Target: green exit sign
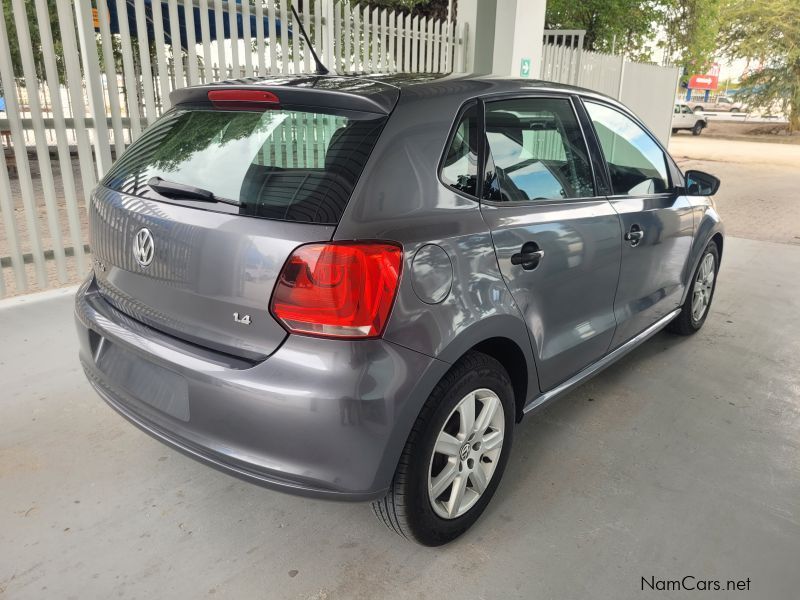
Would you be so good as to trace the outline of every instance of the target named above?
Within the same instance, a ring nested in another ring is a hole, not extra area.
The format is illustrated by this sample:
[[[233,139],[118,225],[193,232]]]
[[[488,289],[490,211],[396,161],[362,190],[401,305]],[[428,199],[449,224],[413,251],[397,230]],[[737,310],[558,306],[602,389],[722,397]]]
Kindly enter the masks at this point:
[[[520,68],[520,76],[524,78],[530,77],[531,66],[531,62],[530,58],[522,58]]]

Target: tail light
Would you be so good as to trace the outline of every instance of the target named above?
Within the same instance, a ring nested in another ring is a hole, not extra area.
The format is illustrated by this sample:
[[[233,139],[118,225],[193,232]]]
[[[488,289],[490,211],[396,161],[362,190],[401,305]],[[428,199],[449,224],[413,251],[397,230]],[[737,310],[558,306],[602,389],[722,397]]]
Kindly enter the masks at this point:
[[[382,334],[395,299],[402,263],[402,248],[396,244],[372,242],[334,242],[299,246],[285,263],[273,293],[270,312],[291,332],[338,338],[362,338],[377,337]]]
[[[275,109],[280,108],[278,96],[271,92],[264,90],[219,89],[221,90],[210,90],[207,95],[208,99],[215,108],[226,110],[263,111],[270,108]]]

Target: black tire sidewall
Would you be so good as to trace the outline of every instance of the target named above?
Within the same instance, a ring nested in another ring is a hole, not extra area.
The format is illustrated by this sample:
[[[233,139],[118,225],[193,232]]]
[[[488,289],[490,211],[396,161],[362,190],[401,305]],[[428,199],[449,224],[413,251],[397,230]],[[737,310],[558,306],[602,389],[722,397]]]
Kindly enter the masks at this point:
[[[411,458],[407,492],[408,516],[415,538],[424,545],[435,546],[449,542],[463,533],[478,519],[487,506],[499,484],[511,451],[515,418],[513,389],[507,374],[500,364],[496,362],[496,367],[483,366],[473,371],[465,372],[443,396],[424,426],[423,432]],[[505,420],[504,440],[499,461],[487,488],[476,504],[465,514],[454,519],[443,519],[434,512],[428,497],[428,474],[435,441],[446,421],[460,400],[470,392],[484,387],[495,392],[502,403]]]

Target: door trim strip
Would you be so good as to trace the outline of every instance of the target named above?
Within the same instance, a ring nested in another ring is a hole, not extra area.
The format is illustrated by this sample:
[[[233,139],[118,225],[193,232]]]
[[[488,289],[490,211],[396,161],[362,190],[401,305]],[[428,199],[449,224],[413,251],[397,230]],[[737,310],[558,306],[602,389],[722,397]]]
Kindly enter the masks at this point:
[[[595,362],[589,365],[572,377],[554,388],[528,401],[523,409],[523,414],[528,414],[532,411],[540,408],[577,387],[625,355],[660,331],[681,312],[681,308],[677,308],[644,330],[616,349]]]

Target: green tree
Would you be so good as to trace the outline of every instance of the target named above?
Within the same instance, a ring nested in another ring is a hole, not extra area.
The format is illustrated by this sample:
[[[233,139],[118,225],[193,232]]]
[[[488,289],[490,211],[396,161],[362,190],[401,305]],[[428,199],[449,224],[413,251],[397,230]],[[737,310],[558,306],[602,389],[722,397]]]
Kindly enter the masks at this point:
[[[664,4],[664,19],[663,26],[666,38],[660,44],[670,62],[683,68],[685,80],[689,75],[706,73],[718,49],[718,39],[720,28],[720,13],[722,0],[670,0]]]
[[[448,0],[350,0],[353,5],[357,4],[361,5],[365,4],[372,7],[378,7],[392,9],[399,9],[409,13],[423,17],[429,17],[437,19],[447,19]],[[453,10],[455,14],[457,0],[453,0]]]
[[[757,66],[741,82],[743,87],[740,97],[752,107],[772,110],[777,104],[789,115],[789,131],[800,131],[800,23],[797,0],[728,0],[724,11],[725,21],[722,27],[720,39],[723,53],[733,59],[746,59]]]
[[[25,7],[33,50],[33,59],[37,77],[40,81],[45,79],[45,70],[43,57],[40,48],[40,37],[38,20],[36,14],[34,1],[25,1]],[[13,33],[17,31],[10,1],[6,1],[2,3],[3,11],[3,16],[9,36],[8,40],[11,54],[12,66],[16,77],[22,77],[23,69],[18,36]],[[61,26],[58,20],[56,5],[56,0],[47,0],[48,11],[50,18],[50,28],[53,35],[53,41],[60,82],[65,82],[65,67],[63,61],[63,50],[59,34]]]
[[[624,53],[632,59],[649,60],[653,49],[648,43],[653,39],[655,30],[664,13],[663,8],[665,0],[548,0],[545,20],[547,29],[585,29],[584,48],[588,50],[603,52],[615,51]]]

